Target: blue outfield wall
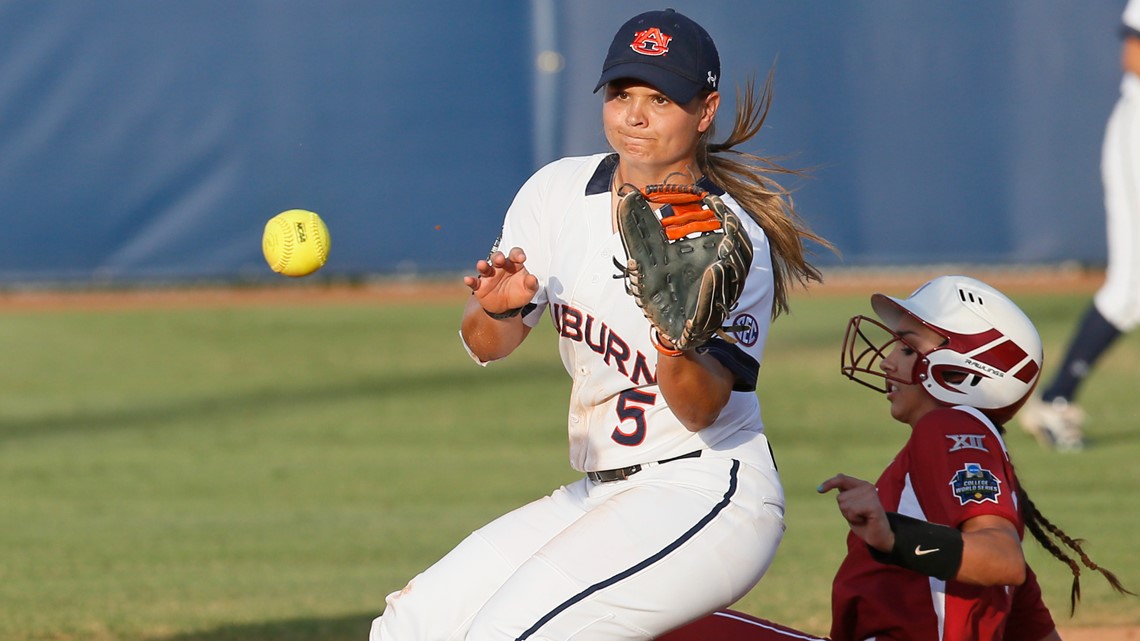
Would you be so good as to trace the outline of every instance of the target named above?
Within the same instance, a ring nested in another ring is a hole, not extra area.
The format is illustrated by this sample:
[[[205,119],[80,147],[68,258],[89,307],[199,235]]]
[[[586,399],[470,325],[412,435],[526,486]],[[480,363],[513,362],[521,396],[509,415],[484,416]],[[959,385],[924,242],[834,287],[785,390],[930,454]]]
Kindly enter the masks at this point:
[[[463,271],[486,252],[516,189],[537,166],[558,156],[605,150],[599,122],[600,98],[591,93],[610,37],[624,19],[659,3],[601,0],[511,0],[493,3],[374,0],[0,0],[0,213],[9,241],[0,256],[0,287],[39,283],[122,283],[275,279],[261,257],[260,236],[266,219],[287,208],[319,211],[332,231],[332,256],[322,275],[331,278]],[[723,136],[731,125],[732,87],[776,69],[775,104],[762,134],[747,148],[813,174],[795,182],[797,205],[814,228],[837,243],[843,257],[819,256],[824,265],[1103,263],[1105,250],[1099,155],[1104,125],[1118,93],[1120,0],[798,2],[769,0],[677,1],[668,4],[704,23],[720,45],[727,102],[718,125]]]

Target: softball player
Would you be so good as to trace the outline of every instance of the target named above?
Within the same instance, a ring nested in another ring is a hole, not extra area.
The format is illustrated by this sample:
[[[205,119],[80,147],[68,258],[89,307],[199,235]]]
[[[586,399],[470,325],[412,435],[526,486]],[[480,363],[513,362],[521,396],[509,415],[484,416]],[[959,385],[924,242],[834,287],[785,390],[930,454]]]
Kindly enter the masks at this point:
[[[1102,573],[1117,590],[1124,591],[1114,575],[1091,562],[1077,542],[1042,516],[1018,481],[1003,439],[1003,423],[1014,415],[1030,395],[1040,372],[1043,348],[1034,325],[1013,302],[987,284],[964,276],[945,276],[930,281],[905,300],[874,294],[871,305],[882,322],[858,315],[849,323],[842,355],[843,374],[888,395],[891,417],[912,427],[909,440],[874,485],[842,474],[824,481],[818,491],[838,490],[838,507],[849,524],[848,553],[833,582],[831,638],[835,641],[875,639],[1002,640],[1056,639],[1053,622],[1022,552],[1021,540],[1026,529],[1054,556],[1071,567],[1074,576],[1071,606],[1075,608],[1079,590],[1077,560]],[[882,342],[871,335],[880,330]]]
[[[1074,403],[1079,387],[1101,357],[1121,335],[1140,325],[1140,0],[1129,0],[1123,14],[1122,66],[1124,71],[1120,96],[1107,124],[1102,150],[1102,177],[1104,185],[1108,251],[1106,279],[1080,323],[1053,381],[1042,393],[1040,400],[1032,399],[1020,417],[1020,425],[1042,444],[1060,451],[1080,451],[1084,445],[1083,428],[1086,413]]]
[[[785,306],[789,280],[818,279],[819,273],[803,259],[803,238],[817,238],[798,224],[786,193],[760,171],[715,154],[728,148],[707,143],[719,103],[720,66],[715,44],[701,26],[670,9],[639,14],[620,28],[612,42],[596,91],[604,88],[603,127],[614,152],[559,160],[537,171],[517,193],[489,257],[476,263],[477,275],[464,279],[472,291],[459,334],[473,359],[482,365],[509,355],[548,312],[558,336],[559,353],[572,382],[568,415],[570,464],[585,476],[484,526],[387,600],[386,612],[372,624],[371,641],[649,639],[738,600],[756,584],[769,566],[784,532],[784,498],[773,456],[764,433],[755,386],[770,320]],[[649,324],[617,275],[614,259],[625,255],[614,225],[618,188],[676,181],[677,174],[718,195],[741,216],[755,249],[755,258],[733,320],[735,335],[677,355],[652,343]],[[748,140],[751,118],[763,116],[764,99],[758,113],[739,112],[731,141]],[[749,186],[728,194],[719,186],[728,175]]]
[[[1040,588],[1022,553],[1021,540],[1026,529],[1057,559],[1067,564],[1074,574],[1070,607],[1075,608],[1079,592],[1079,562],[1103,574],[1115,590],[1127,593],[1113,574],[1092,562],[1076,541],[1042,515],[1018,481],[1003,439],[1003,423],[1013,416],[1031,394],[1042,364],[1041,341],[1033,324],[1012,301],[985,283],[963,276],[944,276],[930,281],[903,300],[875,293],[870,302],[881,321],[858,315],[849,322],[842,352],[842,374],[888,396],[891,417],[912,427],[909,439],[874,485],[839,473],[818,487],[820,493],[838,490],[837,505],[850,527],[847,555],[833,580],[831,641],[857,641],[897,639],[944,641],[1060,641],[1050,613],[1042,601]],[[658,641],[698,641],[715,638],[743,641],[794,641],[816,637],[736,612],[720,611],[664,636]]]

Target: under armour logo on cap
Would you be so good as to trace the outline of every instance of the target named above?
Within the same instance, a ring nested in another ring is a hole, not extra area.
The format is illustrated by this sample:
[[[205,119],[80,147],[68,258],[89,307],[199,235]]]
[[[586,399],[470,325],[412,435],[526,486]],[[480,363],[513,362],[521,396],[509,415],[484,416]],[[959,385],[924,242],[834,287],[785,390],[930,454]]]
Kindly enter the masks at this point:
[[[629,45],[632,50],[640,54],[651,56],[661,56],[667,54],[669,42],[674,38],[664,33],[659,29],[654,27],[636,33],[633,42]]]

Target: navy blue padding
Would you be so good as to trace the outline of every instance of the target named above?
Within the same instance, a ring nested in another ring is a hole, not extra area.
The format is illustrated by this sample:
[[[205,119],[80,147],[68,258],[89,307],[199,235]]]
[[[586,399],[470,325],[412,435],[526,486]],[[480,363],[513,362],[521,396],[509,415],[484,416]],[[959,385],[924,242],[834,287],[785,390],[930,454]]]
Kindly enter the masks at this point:
[[[727,193],[720,186],[715,184],[706,176],[702,176],[697,182],[697,186],[703,189],[713,195],[720,197]]]
[[[539,619],[533,626],[522,633],[515,641],[524,641],[556,616],[592,594],[629,577],[653,565],[692,538],[709,524],[724,509],[728,506],[737,489],[740,462],[733,459],[730,474],[729,486],[722,499],[700,521],[674,541],[658,552],[634,566],[603,581],[588,587],[564,602]]]
[[[601,161],[586,186],[585,191],[585,196],[595,195],[610,192],[613,181],[614,171],[617,165],[619,158],[618,154],[614,153],[608,156]]]
[[[719,338],[715,338],[698,348],[698,353],[706,353],[711,355],[734,374],[735,379],[732,391],[755,392],[760,365],[758,361],[737,346]]]

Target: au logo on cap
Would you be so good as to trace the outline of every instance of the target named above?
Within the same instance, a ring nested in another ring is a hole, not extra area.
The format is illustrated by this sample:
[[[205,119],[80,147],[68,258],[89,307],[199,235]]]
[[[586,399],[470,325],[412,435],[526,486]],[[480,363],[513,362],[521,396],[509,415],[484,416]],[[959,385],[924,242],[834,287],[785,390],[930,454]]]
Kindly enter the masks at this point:
[[[630,45],[631,49],[640,54],[652,56],[661,56],[667,53],[669,43],[673,37],[661,32],[657,27],[653,27],[636,33],[633,41]]]

